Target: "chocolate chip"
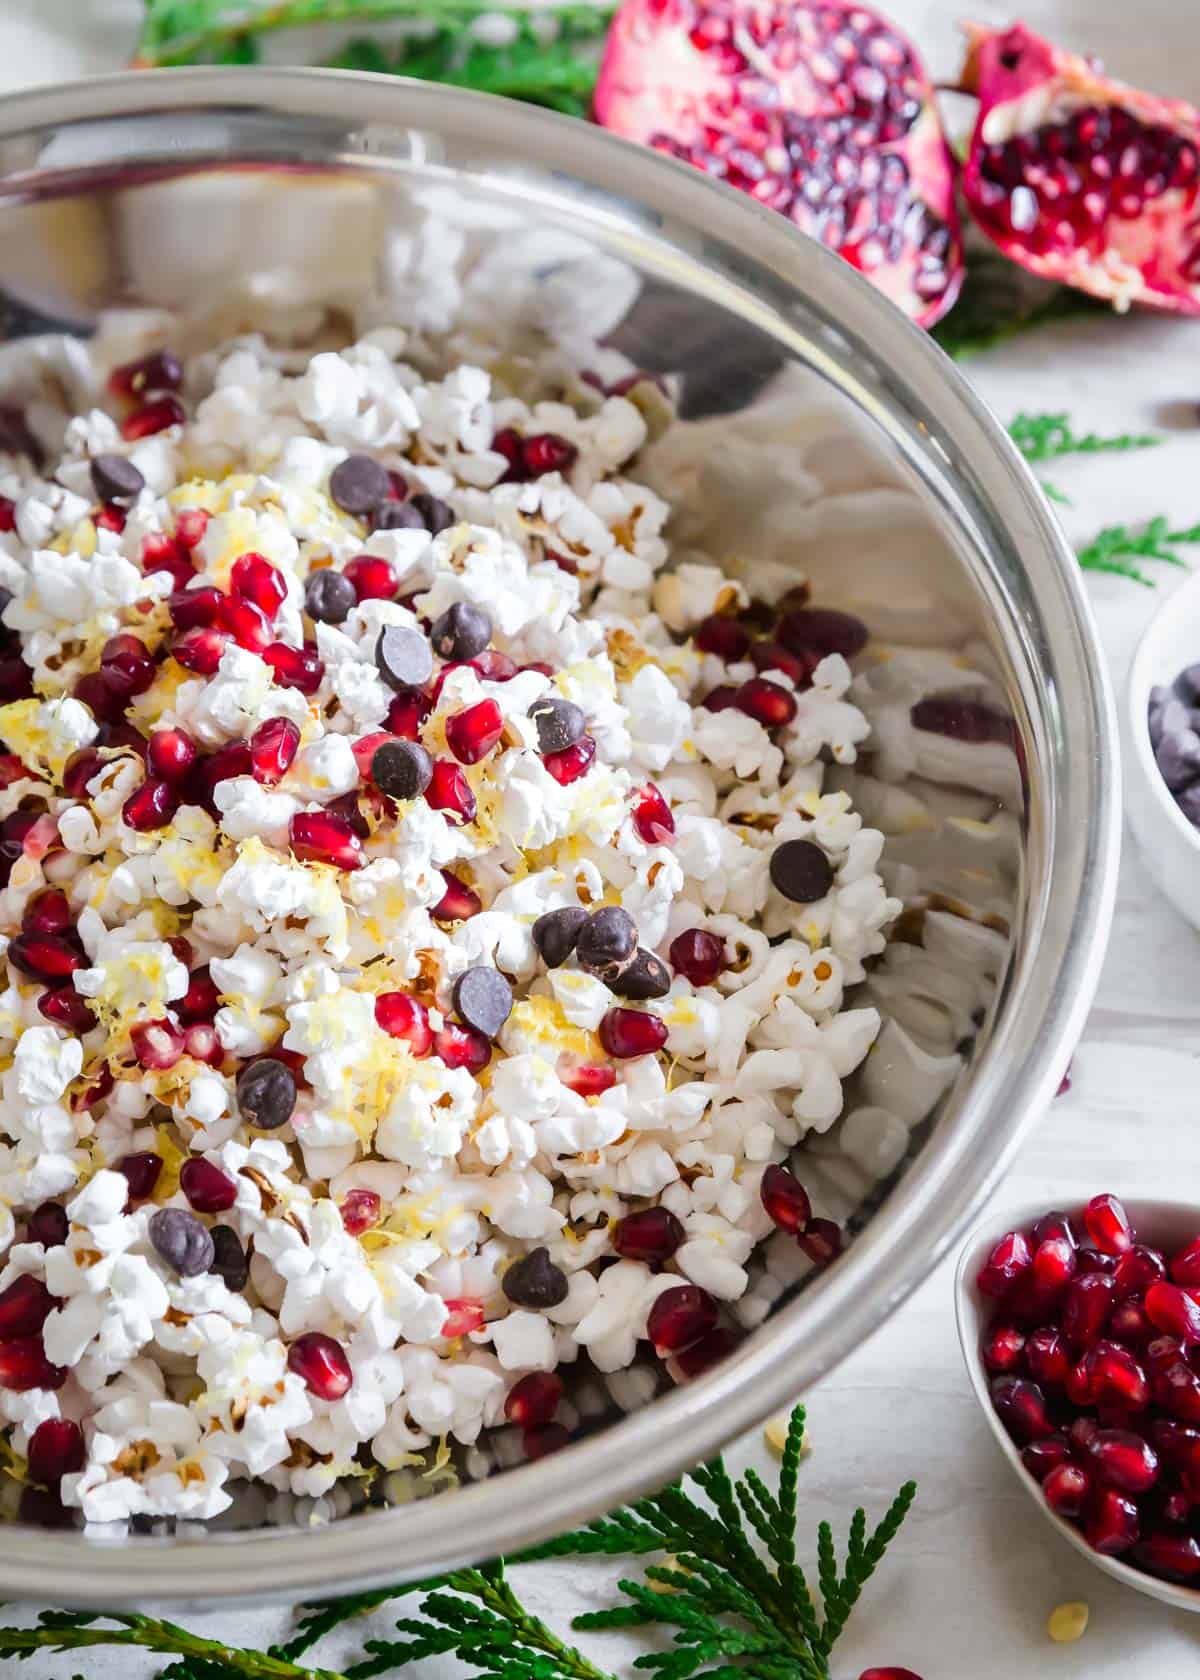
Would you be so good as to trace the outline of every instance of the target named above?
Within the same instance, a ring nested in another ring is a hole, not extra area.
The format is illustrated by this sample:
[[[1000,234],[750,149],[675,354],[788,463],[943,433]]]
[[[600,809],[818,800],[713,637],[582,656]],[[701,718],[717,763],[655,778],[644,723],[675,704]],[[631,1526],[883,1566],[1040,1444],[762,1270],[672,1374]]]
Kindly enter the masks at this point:
[[[664,963],[652,952],[639,948],[630,963],[609,983],[611,990],[624,999],[642,1001],[663,997],[669,993],[671,985],[671,975]]]
[[[568,1295],[568,1281],[565,1273],[550,1260],[547,1247],[539,1246],[507,1268],[501,1279],[502,1292],[514,1305],[538,1310],[558,1306]]]
[[[428,681],[433,671],[433,651],[427,638],[418,630],[396,625],[389,625],[382,630],[376,644],[375,657],[376,664],[385,681],[394,689],[399,690],[420,687]]]
[[[265,1130],[275,1130],[286,1124],[294,1110],[297,1092],[295,1076],[289,1066],[273,1057],[264,1057],[245,1067],[237,1079],[236,1092],[241,1115],[248,1123]]]
[[[100,500],[109,504],[135,500],[145,484],[144,476],[134,463],[123,456],[111,453],[103,453],[92,459],[90,468],[92,483]]]
[[[567,700],[546,696],[534,702],[527,714],[535,723],[538,735],[539,751],[543,754],[560,752],[575,744],[585,732],[586,722],[583,712],[578,706]]]
[[[409,505],[418,511],[427,530],[434,536],[456,524],[456,516],[443,500],[423,492],[412,497]]]
[[[420,513],[410,502],[391,499],[384,502],[374,509],[369,516],[369,523],[373,531],[383,531],[407,529],[418,530],[426,529],[425,522]]]
[[[487,647],[492,635],[492,623],[486,612],[468,602],[460,601],[455,603],[439,616],[432,626],[430,636],[434,649],[442,658],[450,660],[470,660]]]
[[[215,1251],[211,1233],[201,1220],[190,1211],[178,1208],[160,1208],[149,1220],[148,1235],[155,1250],[178,1275],[186,1277],[198,1275],[211,1269]]]
[[[244,1289],[249,1277],[249,1260],[235,1231],[227,1226],[219,1225],[212,1228],[210,1233],[214,1250],[214,1258],[210,1265],[209,1270],[222,1278],[228,1288],[237,1294]]]
[[[406,740],[387,741],[377,749],[371,760],[370,771],[371,779],[379,790],[393,799],[410,800],[417,797],[428,786],[432,776],[432,760],[429,754],[420,744]]]
[[[637,949],[637,927],[629,913],[619,906],[603,906],[591,914],[580,930],[576,946],[576,953],[581,966],[607,983],[611,982],[632,959]]]
[[[575,948],[579,933],[588,918],[588,912],[578,906],[569,906],[544,913],[534,922],[531,932],[534,944],[549,968],[555,968],[563,964]]]
[[[305,610],[315,622],[337,625],[343,623],[357,602],[357,595],[353,585],[343,574],[330,568],[326,568],[313,573],[308,577],[305,588]]]
[[[785,898],[798,903],[816,902],[826,896],[833,884],[834,872],[825,853],[815,843],[805,840],[789,840],[777,847],[771,856],[769,870],[772,883]]]
[[[492,1040],[498,1034],[511,1012],[513,1000],[510,984],[497,969],[486,966],[469,968],[459,976],[454,987],[454,1006],[463,1022]]]
[[[391,486],[387,471],[370,456],[358,452],[347,456],[332,472],[329,485],[330,495],[337,506],[347,513],[358,516],[368,514],[389,497]]]

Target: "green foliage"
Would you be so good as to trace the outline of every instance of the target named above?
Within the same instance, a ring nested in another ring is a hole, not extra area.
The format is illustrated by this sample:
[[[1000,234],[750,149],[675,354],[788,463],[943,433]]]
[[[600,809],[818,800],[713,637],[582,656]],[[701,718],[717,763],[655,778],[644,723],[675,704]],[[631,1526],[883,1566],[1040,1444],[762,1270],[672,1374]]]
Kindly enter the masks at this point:
[[[906,1484],[870,1536],[862,1509],[852,1518],[844,1563],[839,1565],[830,1524],[817,1527],[818,1605],[796,1556],[798,1472],[804,1442],[805,1410],[793,1410],[775,1492],[751,1469],[734,1481],[720,1458],[636,1504],[521,1554],[513,1563],[577,1556],[658,1556],[640,1578],[619,1581],[623,1604],[575,1618],[574,1629],[652,1628],[670,1633],[670,1648],[646,1651],[633,1665],[660,1680],[739,1680],[829,1680],[829,1656],[864,1588],[899,1530],[915,1495],[915,1484]],[[303,1610],[293,1639],[266,1652],[229,1647],[168,1622],[137,1614],[44,1612],[33,1628],[0,1628],[0,1659],[26,1657],[36,1650],[70,1651],[98,1645],[130,1645],[180,1658],[161,1672],[163,1680],[367,1680],[394,1673],[429,1656],[451,1654],[481,1674],[499,1680],[615,1680],[526,1609],[513,1589],[502,1560],[427,1580],[326,1601]],[[393,1637],[367,1639],[359,1659],[340,1672],[305,1666],[298,1660],[334,1629],[402,1596],[419,1596],[419,1615],[397,1619]]]
[[[1187,563],[1175,550],[1176,546],[1200,543],[1200,525],[1173,531],[1166,516],[1157,516],[1136,529],[1123,524],[1112,525],[1102,530],[1094,540],[1079,551],[1079,562],[1085,569],[1118,574],[1152,587],[1151,581],[1134,562],[1138,559],[1149,559],[1185,567]]]
[[[1154,434],[1122,434],[1106,437],[1091,433],[1076,435],[1066,413],[1048,413],[1033,415],[1019,413],[1009,427],[1009,434],[1028,462],[1037,463],[1066,455],[1133,451],[1157,446],[1162,440]]]

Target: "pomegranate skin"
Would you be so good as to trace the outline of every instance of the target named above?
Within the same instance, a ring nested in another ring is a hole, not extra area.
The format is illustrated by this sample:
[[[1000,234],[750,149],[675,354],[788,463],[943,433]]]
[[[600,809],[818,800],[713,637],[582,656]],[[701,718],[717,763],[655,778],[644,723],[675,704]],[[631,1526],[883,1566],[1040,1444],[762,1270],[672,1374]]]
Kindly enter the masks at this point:
[[[1200,176],[1200,113],[1182,101],[1159,98],[1106,78],[1091,61],[1063,50],[1019,24],[1002,31],[970,26],[961,88],[979,95],[979,113],[961,183],[968,208],[980,228],[1010,258],[1033,273],[1111,301],[1119,311],[1138,303],[1190,315],[1200,314],[1200,251],[1195,224]]]

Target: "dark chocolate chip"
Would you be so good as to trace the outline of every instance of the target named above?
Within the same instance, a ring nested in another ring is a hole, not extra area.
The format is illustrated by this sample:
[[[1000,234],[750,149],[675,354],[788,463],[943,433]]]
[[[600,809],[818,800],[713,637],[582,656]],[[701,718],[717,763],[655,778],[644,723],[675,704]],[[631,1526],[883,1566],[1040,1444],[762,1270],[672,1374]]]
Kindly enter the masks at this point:
[[[370,456],[358,452],[347,456],[332,472],[329,487],[330,495],[338,507],[351,515],[362,516],[368,514],[389,497],[391,487],[387,470]]]
[[[308,614],[315,622],[337,625],[343,623],[358,601],[353,584],[341,573],[327,567],[313,573],[307,579],[305,590],[305,607]]]
[[[145,486],[144,476],[133,462],[121,455],[103,452],[92,460],[90,469],[93,486],[100,500],[107,503],[120,503],[134,500]]]
[[[1200,736],[1189,728],[1172,733],[1164,729],[1155,754],[1157,764],[1167,786],[1174,792],[1178,792],[1200,778]]]
[[[478,966],[467,970],[459,976],[453,988],[454,1006],[463,1022],[492,1040],[498,1034],[511,1012],[513,1001],[511,985],[497,969],[486,966]]]
[[[671,985],[671,975],[664,963],[654,954],[644,949],[638,949],[630,963],[609,983],[611,990],[624,999],[642,1001],[663,997],[669,993]]]
[[[588,919],[588,912],[578,906],[570,906],[547,912],[538,917],[531,930],[533,942],[549,968],[561,967],[575,948],[580,930]]]
[[[439,616],[432,626],[430,637],[435,650],[443,659],[465,661],[474,657],[487,647],[492,635],[492,623],[486,612],[469,602],[459,600]]]
[[[564,699],[547,696],[534,702],[527,714],[535,723],[538,735],[539,750],[543,755],[560,752],[575,744],[585,732],[586,722],[583,712],[576,704]]]
[[[1193,706],[1200,702],[1200,664],[1193,664],[1183,669],[1175,680],[1174,691],[1189,705]],[[1151,698],[1153,700],[1157,691],[1152,691]],[[1168,697],[1164,694],[1164,700]]]
[[[376,664],[385,681],[395,690],[422,687],[433,674],[433,652],[429,641],[419,630],[397,625],[389,625],[382,630],[377,641],[375,655]]]
[[[227,1226],[219,1225],[212,1228],[210,1233],[214,1250],[214,1258],[208,1270],[220,1276],[230,1290],[238,1294],[244,1289],[249,1277],[249,1260],[235,1231]]]
[[[407,501],[389,500],[377,506],[369,516],[369,520],[372,530],[425,530],[426,526],[420,511]]]
[[[637,949],[637,927],[629,913],[619,906],[603,906],[590,914],[577,937],[576,953],[581,966],[609,984],[632,959]]]
[[[430,783],[433,768],[431,755],[418,743],[402,739],[383,743],[372,756],[370,769],[371,779],[379,790],[393,799],[410,800],[421,794]]]
[[[797,839],[784,842],[772,854],[769,867],[771,881],[778,891],[791,902],[804,903],[815,902],[825,897],[833,884],[834,872],[826,855],[819,846],[810,841]]]
[[[456,523],[456,516],[446,503],[438,498],[422,491],[412,497],[409,505],[418,511],[426,529],[436,536]]]
[[[568,1280],[566,1274],[550,1260],[547,1247],[539,1246],[507,1268],[502,1276],[501,1285],[506,1298],[518,1306],[539,1310],[558,1306],[568,1295]]]
[[[296,1103],[297,1088],[294,1074],[287,1064],[272,1057],[264,1057],[245,1067],[237,1079],[236,1090],[239,1109],[243,1118],[249,1123],[264,1130],[275,1130],[286,1124],[291,1117]]]
[[[155,1250],[178,1275],[186,1277],[198,1275],[211,1269],[215,1250],[212,1236],[207,1226],[192,1212],[179,1208],[161,1208],[150,1218],[147,1233]]]

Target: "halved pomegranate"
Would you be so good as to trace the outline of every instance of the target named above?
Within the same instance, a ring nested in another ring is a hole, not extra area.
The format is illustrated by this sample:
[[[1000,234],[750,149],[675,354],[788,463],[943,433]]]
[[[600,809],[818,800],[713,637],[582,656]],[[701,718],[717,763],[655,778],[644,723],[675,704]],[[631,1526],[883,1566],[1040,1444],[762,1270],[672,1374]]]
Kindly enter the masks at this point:
[[[695,165],[788,217],[796,226],[838,252],[923,326],[938,320],[954,301],[964,275],[951,162],[926,73],[911,43],[892,24],[856,0],[805,0],[752,5],[746,0],[625,0],[611,25],[593,104],[601,125]]]
[[[964,196],[980,227],[1012,260],[1034,273],[1112,301],[1121,310],[1136,302],[1188,314],[1200,313],[1200,228],[1196,220],[1200,189],[1200,112],[1182,101],[1158,98],[1104,77],[1095,63],[1059,48],[1019,24],[1004,30],[971,28],[961,86],[979,96],[980,107],[963,180]]]

